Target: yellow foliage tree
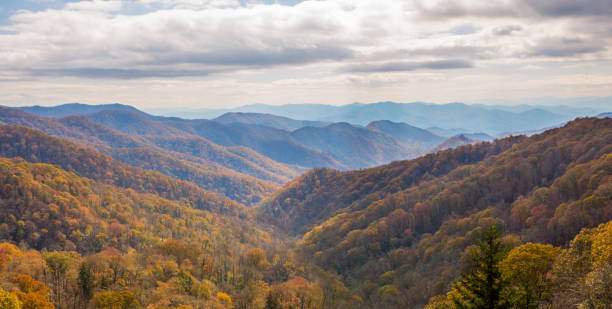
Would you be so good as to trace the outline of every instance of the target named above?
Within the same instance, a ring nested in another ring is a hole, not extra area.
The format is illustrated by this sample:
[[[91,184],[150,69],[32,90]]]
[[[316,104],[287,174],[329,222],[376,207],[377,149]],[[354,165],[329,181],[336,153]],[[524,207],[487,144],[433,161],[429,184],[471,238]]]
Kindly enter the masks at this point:
[[[22,304],[22,309],[53,309],[54,307],[49,299],[47,286],[43,282],[35,280],[28,275],[23,274],[19,274],[11,280],[18,285],[21,291],[15,293]]]
[[[222,303],[226,305],[227,307],[232,308],[233,308],[233,303],[231,298],[228,294],[221,292],[217,292],[217,299]]]
[[[560,248],[549,245],[531,243],[527,243],[511,250],[506,258],[500,262],[500,268],[502,272],[502,276],[509,282],[509,292],[510,303],[518,308],[537,308],[542,301],[550,300],[550,272],[557,257],[562,251]]]
[[[0,288],[0,309],[21,309],[21,307],[18,299],[17,296],[4,290]]]

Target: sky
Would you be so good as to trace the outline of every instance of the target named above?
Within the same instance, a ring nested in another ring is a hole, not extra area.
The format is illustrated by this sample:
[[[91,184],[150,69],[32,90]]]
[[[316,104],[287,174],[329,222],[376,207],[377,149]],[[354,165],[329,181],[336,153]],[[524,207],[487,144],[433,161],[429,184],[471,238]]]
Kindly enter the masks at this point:
[[[331,0],[315,1],[283,0],[273,1],[237,0],[104,0],[82,1],[48,0],[0,0],[0,106],[54,105],[72,102],[93,104],[122,103],[144,108],[227,108],[256,103],[274,104],[313,103],[339,105],[357,102],[486,102],[490,99],[505,100],[552,96],[562,98],[612,95],[612,0]]]

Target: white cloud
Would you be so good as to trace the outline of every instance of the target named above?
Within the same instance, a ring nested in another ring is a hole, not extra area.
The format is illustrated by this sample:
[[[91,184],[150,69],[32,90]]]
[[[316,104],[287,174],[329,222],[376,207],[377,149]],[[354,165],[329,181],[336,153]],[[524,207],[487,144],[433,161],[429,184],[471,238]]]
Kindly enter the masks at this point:
[[[452,80],[465,87],[482,88],[492,82],[473,82],[498,70],[498,66],[512,64],[515,71],[534,72],[534,62],[570,62],[574,65],[611,61],[612,32],[608,18],[589,9],[581,9],[564,0],[565,5],[550,5],[534,0],[495,0],[487,2],[468,0],[419,1],[415,0],[349,0],[305,1],[293,6],[252,2],[242,6],[238,0],[95,0],[67,3],[64,8],[39,11],[22,10],[11,16],[9,25],[0,27],[0,80],[15,82],[34,76],[44,82],[72,78],[109,90],[98,80],[131,80],[132,89],[143,90],[152,79],[179,81],[183,88],[196,79],[206,81],[196,85],[212,88],[211,80],[223,80],[228,89],[239,86],[246,95],[240,98],[266,102],[275,96],[289,98],[295,93],[314,100],[351,99],[359,95],[373,97],[382,92],[366,93],[368,89],[387,89],[386,97],[400,97],[406,88],[425,94],[443,89],[438,82],[465,94],[447,81]],[[479,71],[469,83],[456,78]],[[514,84],[504,77],[503,81],[490,87],[497,88]],[[414,77],[434,73],[435,79]],[[307,93],[315,88],[323,94],[319,96]],[[277,94],[288,89],[293,92],[285,96]],[[186,95],[196,93],[181,88]],[[468,96],[475,96],[478,91],[472,90]],[[546,74],[546,66],[537,73]],[[229,94],[229,90],[213,95]],[[579,0],[584,3],[597,0]],[[333,84],[341,90],[331,89]],[[236,91],[232,98],[239,98]]]
[[[179,9],[195,9],[216,8],[220,8],[239,7],[241,3],[237,0],[138,0],[138,2],[148,7],[176,8]]]
[[[93,0],[91,1],[70,2],[65,5],[65,9],[70,10],[98,11],[116,11],[121,10],[122,6],[122,0]]]

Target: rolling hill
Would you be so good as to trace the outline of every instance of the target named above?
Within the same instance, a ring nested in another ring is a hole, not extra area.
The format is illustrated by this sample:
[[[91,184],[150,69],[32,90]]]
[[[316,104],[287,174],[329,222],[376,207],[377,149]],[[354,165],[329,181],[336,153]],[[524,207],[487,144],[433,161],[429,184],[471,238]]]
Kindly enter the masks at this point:
[[[137,113],[121,111],[105,111],[87,115],[87,118],[124,133],[135,135],[152,135],[170,137],[200,137],[222,146],[245,146],[271,159],[282,163],[307,167],[321,166],[343,168],[343,166],[328,155],[300,145],[290,136],[289,132],[265,126],[249,125],[236,123],[228,125],[209,120],[188,120],[177,118],[165,118],[146,116]]]
[[[146,117],[140,114],[121,111],[105,111],[86,116],[90,119],[127,134],[134,134],[147,139],[147,132],[156,132],[152,135],[168,137],[174,139],[183,136],[198,136],[225,147],[242,146],[252,149],[278,162],[310,168],[317,167],[325,167],[345,170],[369,167],[401,159],[413,158],[425,152],[399,143],[392,137],[381,132],[343,123],[335,123],[322,127],[306,126],[291,132],[274,128],[268,125],[237,123],[225,124],[209,120],[190,120],[175,118]]]
[[[283,303],[299,306],[300,302],[316,303],[332,295],[321,287],[347,290],[339,281],[322,271],[315,272],[305,264],[298,270],[282,239],[260,228],[248,213],[220,213],[213,207],[202,207],[192,195],[183,195],[177,200],[165,199],[154,193],[146,193],[114,185],[128,183],[141,184],[146,187],[159,185],[155,178],[167,181],[172,186],[159,192],[167,196],[171,192],[180,193],[177,187],[185,186],[180,181],[164,179],[155,173],[133,174],[142,178],[137,181],[128,173],[113,175],[96,181],[65,170],[56,165],[28,162],[20,158],[0,158],[0,256],[0,301],[5,308],[230,308],[265,304],[266,296],[282,293]],[[84,159],[85,150],[70,149],[74,152],[61,152],[59,160]],[[52,136],[50,144],[31,144],[30,158],[48,151],[45,147],[54,147]],[[333,296],[338,305],[350,303],[350,296]],[[36,132],[22,135],[21,141],[29,141],[37,137]],[[83,162],[91,168],[100,162],[105,169],[104,161]]]
[[[146,171],[140,168],[123,163],[112,158],[112,157],[61,139],[47,135],[40,131],[18,126],[2,125],[0,129],[0,157],[19,157],[34,163],[45,163],[58,165],[69,172],[73,172],[82,177],[90,178],[102,183],[110,184],[118,187],[132,189],[138,192],[156,194],[166,199],[172,200],[189,199],[194,208],[203,209],[216,212],[237,214],[245,212],[245,206],[217,194],[203,189],[189,182],[179,180],[154,171]]]
[[[300,128],[308,126],[317,127],[322,127],[330,124],[326,122],[303,120],[297,120],[286,117],[278,116],[270,114],[252,113],[239,113],[226,113],[212,120],[220,123],[227,124],[237,123],[259,125],[267,126],[287,131],[293,131]]]
[[[48,117],[61,118],[67,116],[89,114],[105,110],[122,110],[139,112],[139,110],[131,106],[120,104],[112,104],[92,105],[76,103],[69,103],[56,106],[36,106],[16,107],[16,109],[32,114],[44,117]]]
[[[157,156],[172,156],[179,152],[181,159],[208,166],[210,170],[218,170],[227,179],[231,171],[278,183],[283,183],[308,168],[324,167],[345,170],[365,168],[400,160],[414,158],[426,153],[444,140],[428,131],[407,124],[388,121],[376,121],[365,127],[343,123],[309,122],[266,114],[248,113],[228,113],[214,120],[196,119],[192,120],[173,117],[152,116],[142,112],[119,108],[100,111],[105,105],[97,106],[88,106],[88,110],[100,110],[94,113],[57,119],[37,117],[11,110],[5,117],[7,123],[24,125],[44,130],[49,133],[91,143],[94,147],[101,144],[113,148],[151,148],[147,151],[162,151]],[[105,149],[99,149],[111,155],[118,152]],[[142,164],[143,160],[132,160],[133,164]],[[122,151],[121,159],[126,160],[126,151]],[[245,147],[237,152],[232,150],[240,147]],[[210,186],[203,186],[207,189],[217,189]],[[249,202],[258,198],[248,197]],[[198,159],[208,160],[207,164]],[[218,192],[230,192],[226,189]]]
[[[599,118],[612,118],[612,112],[607,112],[609,113],[602,113],[596,116]]]
[[[415,159],[358,171],[342,172],[325,169],[313,170],[291,182],[262,203],[259,208],[262,217],[302,239],[301,250],[320,267],[339,273],[351,290],[358,291],[365,307],[422,307],[435,295],[446,293],[462,271],[469,267],[470,246],[474,245],[482,229],[491,224],[505,228],[505,241],[516,245],[527,241],[566,246],[583,228],[594,226],[612,220],[612,120],[588,118],[573,121],[562,127],[529,137],[519,136],[442,151]]]
[[[293,138],[306,146],[329,154],[339,161],[352,169],[370,167],[384,163],[413,157],[417,156],[416,151],[412,152],[389,135],[375,131],[351,125],[347,123],[336,123],[323,127],[306,127],[290,132]]]
[[[470,138],[463,134],[449,138],[434,148],[429,151],[433,153],[443,150],[451,149],[466,145],[478,143],[482,141],[476,139]]]
[[[366,127],[368,129],[384,133],[391,136],[404,145],[408,149],[412,149],[413,153],[420,155],[426,153],[430,150],[444,141],[444,138],[427,130],[415,127],[405,123],[398,123],[386,120],[370,122]]]
[[[253,151],[226,148],[194,135],[189,138],[177,137],[172,145],[175,149],[165,149],[166,143],[159,142],[159,138],[151,136],[145,137],[123,133],[93,121],[83,116],[68,116],[60,119],[40,117],[10,108],[0,108],[0,121],[8,124],[21,125],[41,130],[49,134],[65,138],[110,155],[122,161],[161,172],[174,177],[193,182],[205,189],[220,193],[242,203],[252,205],[274,190],[277,184],[284,183],[305,169],[295,166],[289,166],[276,162]],[[129,113],[137,118],[141,116],[141,113]],[[148,158],[142,157],[146,153]]]
[[[442,142],[444,138],[424,129],[418,128],[405,123],[398,123],[386,120],[380,120],[369,123],[365,128],[382,132],[394,137],[399,141],[408,145],[415,142],[436,143]]]

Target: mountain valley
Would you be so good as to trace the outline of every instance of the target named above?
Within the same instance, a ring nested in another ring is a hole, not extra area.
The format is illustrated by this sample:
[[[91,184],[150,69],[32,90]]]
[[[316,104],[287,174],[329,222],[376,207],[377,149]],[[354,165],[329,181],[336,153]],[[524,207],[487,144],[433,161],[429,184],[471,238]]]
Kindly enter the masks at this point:
[[[29,308],[103,308],[114,301],[124,308],[453,308],[459,281],[472,264],[470,258],[486,230],[497,226],[502,232],[498,242],[511,250],[506,260],[534,245],[554,257],[548,265],[547,292],[538,301],[557,307],[562,302],[606,301],[605,291],[588,294],[585,289],[599,286],[571,285],[590,276],[605,274],[612,261],[606,253],[612,250],[608,237],[612,216],[612,118],[580,118],[541,133],[494,138],[478,131],[427,130],[401,122],[380,119],[363,126],[342,122],[330,123],[259,114],[228,114],[214,120],[153,116],[126,106],[74,106],[53,108],[0,108],[0,206],[5,215],[0,221],[0,287],[23,302],[46,304]],[[579,240],[593,246],[589,264],[580,271],[566,261],[586,254],[576,249]],[[50,275],[60,261],[64,270],[54,277]],[[28,291],[23,280],[42,287]]]

